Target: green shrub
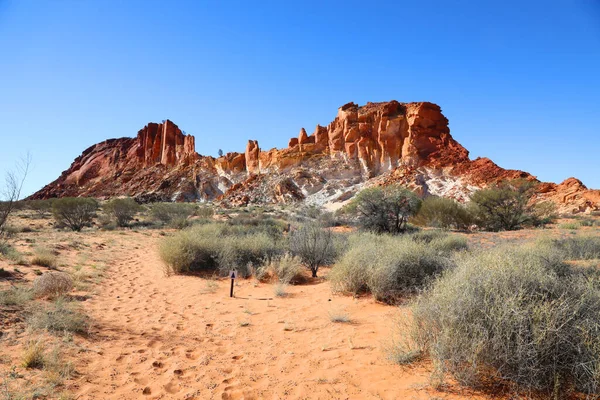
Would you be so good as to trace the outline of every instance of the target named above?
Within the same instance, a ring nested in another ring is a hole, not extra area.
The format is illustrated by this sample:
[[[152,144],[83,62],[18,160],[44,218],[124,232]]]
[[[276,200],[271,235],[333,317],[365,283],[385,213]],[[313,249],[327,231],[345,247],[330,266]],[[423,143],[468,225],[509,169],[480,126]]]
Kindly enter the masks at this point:
[[[412,293],[423,287],[431,279],[446,269],[454,265],[450,251],[446,250],[451,246],[441,246],[437,248],[440,238],[435,239],[428,243],[407,237],[393,237],[385,235],[359,234],[350,238],[349,249],[334,266],[329,275],[334,291],[354,293],[371,292],[377,300],[389,303],[394,303],[407,294]]]
[[[123,227],[127,226],[134,217],[142,208],[134,199],[130,198],[115,198],[106,203],[103,207],[104,211],[110,216],[114,219],[119,227]]]
[[[530,225],[535,217],[535,212],[529,204],[529,200],[532,194],[533,184],[526,181],[517,180],[512,182],[504,182],[495,186],[479,190],[471,195],[470,209],[477,225],[482,228],[489,231],[512,230],[517,230],[529,223]]]
[[[51,213],[52,209],[52,204],[57,199],[49,199],[45,200],[32,200],[25,202],[25,207],[32,211],[33,211],[37,214],[39,218],[43,219],[49,214]]]
[[[60,298],[48,305],[40,305],[33,309],[26,322],[34,329],[42,329],[51,332],[66,333],[64,332],[78,333],[82,334],[88,332],[89,322],[88,317],[79,310],[74,304]]]
[[[52,205],[52,210],[54,218],[59,226],[66,226],[75,231],[80,231],[83,227],[91,225],[92,219],[93,219],[98,208],[98,203],[95,199],[89,198],[61,198],[54,201]]]
[[[151,206],[151,216],[155,221],[181,229],[188,225],[187,219],[193,215],[197,208],[195,204],[183,203],[156,203]]]
[[[362,229],[378,233],[390,233],[395,234],[404,232],[409,218],[417,213],[421,204],[420,200],[414,193],[409,190],[399,186],[393,185],[385,187],[375,187],[364,189],[355,196],[347,207],[346,212],[356,216],[359,225]]]
[[[238,269],[239,273],[246,277],[250,274],[252,265],[261,265],[272,257],[282,252],[282,244],[263,232],[256,232],[247,227],[213,223],[213,224],[198,225],[180,232],[162,242],[160,248],[160,256],[166,264],[168,273],[184,273],[219,269],[224,274],[231,269]]]
[[[578,230],[581,226],[579,222],[567,222],[559,225],[559,228],[562,229],[574,230]]]
[[[473,217],[467,208],[456,201],[452,199],[434,196],[430,196],[424,200],[418,213],[413,219],[414,223],[420,225],[446,229],[468,229],[473,222]]]
[[[437,377],[441,379],[448,373],[462,384],[475,386],[509,381],[522,389],[554,392],[555,397],[561,397],[569,388],[588,393],[598,393],[600,373],[600,346],[597,339],[600,334],[600,290],[598,273],[583,273],[564,264],[564,257],[557,249],[545,246],[515,248],[506,246],[457,258],[458,268],[450,269],[413,303],[412,312],[414,321],[411,337],[412,343],[433,359]]]

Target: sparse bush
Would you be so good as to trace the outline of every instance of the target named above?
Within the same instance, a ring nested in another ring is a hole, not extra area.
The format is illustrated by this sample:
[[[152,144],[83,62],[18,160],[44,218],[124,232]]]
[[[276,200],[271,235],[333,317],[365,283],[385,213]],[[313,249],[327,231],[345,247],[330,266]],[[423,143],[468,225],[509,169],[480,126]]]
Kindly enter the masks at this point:
[[[195,212],[195,215],[202,218],[206,218],[208,219],[213,217],[214,213],[214,209],[210,206],[206,206],[198,207]]]
[[[80,231],[83,227],[91,225],[92,219],[93,219],[98,208],[98,203],[95,199],[89,198],[62,198],[54,201],[52,205],[52,210],[54,218],[59,226],[66,226],[75,231]]]
[[[473,222],[473,218],[468,209],[456,201],[452,199],[434,196],[429,196],[423,201],[418,213],[412,220],[415,224],[446,229],[468,229]]]
[[[51,213],[52,209],[52,205],[55,199],[49,199],[45,200],[33,200],[27,201],[25,206],[29,209],[35,212],[41,220],[47,216],[47,215]]]
[[[264,281],[276,278],[279,282],[287,284],[300,281],[303,277],[302,272],[304,269],[300,258],[287,253],[282,256],[272,258],[269,262],[257,269],[256,274],[256,278],[261,281]]]
[[[197,208],[195,204],[183,203],[154,203],[151,208],[151,215],[154,220],[173,227],[181,229],[188,226],[188,218],[193,215]]]
[[[283,297],[287,296],[287,284],[280,282],[276,284],[273,289],[274,295],[277,297]]]
[[[31,264],[48,268],[56,268],[56,256],[50,251],[46,249],[37,249],[35,256],[31,259]]]
[[[36,277],[33,283],[33,291],[37,297],[43,297],[47,296],[52,297],[56,297],[61,296],[71,291],[73,287],[73,280],[67,273],[54,271],[52,272],[48,272],[40,276]]]
[[[323,265],[331,265],[337,257],[337,253],[332,232],[330,230],[322,228],[320,224],[316,223],[308,223],[291,232],[289,243],[290,251],[304,262],[311,271],[313,277],[317,277],[319,267]]]
[[[530,208],[530,219],[529,224],[535,227],[543,227],[549,224],[555,223],[558,216],[557,208],[556,204],[550,201],[545,201],[534,204]]]
[[[454,265],[451,255],[452,246],[440,245],[440,239],[434,239],[427,243],[417,240],[413,240],[410,236],[398,237],[393,237],[385,235],[378,236],[373,234],[362,234],[353,236],[350,240],[349,249],[334,266],[329,275],[334,290],[356,294],[363,292],[371,292],[377,300],[389,303],[394,303],[407,294],[412,293],[423,287],[431,279],[446,269]]]
[[[195,226],[182,231],[163,241],[160,247],[160,256],[167,265],[169,273],[186,273],[196,271],[203,271],[219,269],[223,274],[232,269],[237,269],[242,276],[248,276],[251,272],[250,267],[254,265],[261,265],[266,262],[272,257],[282,252],[281,244],[268,235],[262,232],[255,232],[250,228],[216,223]]]
[[[351,322],[351,318],[349,313],[342,309],[334,309],[336,310],[331,310],[328,312],[330,321],[334,323],[349,323]]]
[[[130,198],[115,198],[106,203],[103,207],[106,213],[112,217],[116,222],[118,227],[126,227],[129,223],[134,217],[142,208],[134,199]]]
[[[597,338],[600,333],[600,288],[598,274],[574,269],[564,262],[561,253],[554,248],[541,246],[516,248],[507,246],[459,257],[457,268],[449,270],[415,301],[412,307],[414,322],[411,337],[416,346],[433,359],[437,377],[441,379],[448,373],[462,384],[477,386],[490,383],[511,382],[522,389],[554,392],[554,397],[561,397],[570,389],[588,393],[598,393],[600,373],[600,348]]]
[[[346,212],[356,216],[360,227],[366,230],[378,233],[390,233],[394,234],[401,233],[405,231],[408,218],[416,214],[420,207],[421,201],[414,193],[407,189],[393,185],[385,187],[374,187],[365,189],[358,193],[347,207]]]
[[[49,305],[37,306],[27,319],[27,323],[34,329],[42,329],[51,332],[57,332],[62,333],[67,332],[83,334],[87,332],[89,324],[88,317],[80,311],[77,307],[63,299],[59,298],[53,303]]]

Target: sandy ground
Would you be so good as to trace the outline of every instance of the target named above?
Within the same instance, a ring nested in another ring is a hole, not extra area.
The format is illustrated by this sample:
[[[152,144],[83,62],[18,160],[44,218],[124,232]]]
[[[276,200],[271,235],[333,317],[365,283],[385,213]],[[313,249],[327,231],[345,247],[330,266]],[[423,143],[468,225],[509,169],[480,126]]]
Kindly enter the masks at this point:
[[[273,285],[250,280],[236,280],[235,298],[229,298],[229,279],[214,280],[191,276],[165,276],[158,252],[158,244],[162,237],[158,230],[71,233],[48,231],[23,234],[18,246],[23,250],[33,242],[54,246],[60,249],[61,269],[67,270],[77,264],[103,264],[103,278],[93,284],[81,305],[91,319],[92,326],[88,335],[74,337],[68,355],[77,372],[66,384],[66,389],[80,399],[434,399],[491,398],[489,394],[476,393],[452,384],[437,390],[430,386],[431,365],[427,360],[406,368],[387,361],[385,349],[390,342],[400,312],[398,308],[377,303],[369,297],[357,298],[332,294],[328,281],[289,287],[287,297],[274,297]],[[15,362],[27,331],[8,332],[0,338],[0,372],[5,373]],[[512,233],[468,235],[472,244],[486,246],[502,241],[523,241],[538,235],[540,231],[521,231]],[[330,322],[330,314],[346,313],[352,320],[348,323]],[[31,267],[19,267],[25,280],[34,279]],[[569,235],[566,231],[556,229],[546,232],[552,236]]]

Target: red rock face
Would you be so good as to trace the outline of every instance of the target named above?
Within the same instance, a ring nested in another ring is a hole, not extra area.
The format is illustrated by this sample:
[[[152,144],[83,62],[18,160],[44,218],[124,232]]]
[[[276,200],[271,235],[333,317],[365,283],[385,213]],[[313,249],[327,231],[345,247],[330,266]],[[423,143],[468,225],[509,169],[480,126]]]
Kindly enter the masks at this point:
[[[428,102],[408,103],[390,101],[359,106],[351,102],[339,108],[335,119],[326,127],[318,125],[310,136],[303,127],[297,136],[290,139],[287,148],[262,151],[256,140],[249,140],[244,153],[230,153],[217,159],[196,154],[194,136],[184,134],[171,120],[149,124],[139,131],[136,138],[111,139],[90,147],[56,180],[32,196],[36,198],[71,196],[91,196],[104,198],[123,195],[135,196],[142,201],[161,200],[221,200],[223,204],[240,205],[255,202],[291,202],[314,196],[317,202],[338,197],[340,201],[350,198],[354,193],[351,188],[358,183],[375,184],[402,183],[422,194],[435,194],[465,200],[474,189],[507,179],[526,179],[538,182],[535,177],[523,171],[503,169],[485,157],[470,161],[468,151],[451,137],[448,122],[437,105]],[[544,183],[539,184],[538,199],[554,201],[566,212],[587,211],[600,208],[600,191],[589,190],[578,180],[571,178],[560,184]]]

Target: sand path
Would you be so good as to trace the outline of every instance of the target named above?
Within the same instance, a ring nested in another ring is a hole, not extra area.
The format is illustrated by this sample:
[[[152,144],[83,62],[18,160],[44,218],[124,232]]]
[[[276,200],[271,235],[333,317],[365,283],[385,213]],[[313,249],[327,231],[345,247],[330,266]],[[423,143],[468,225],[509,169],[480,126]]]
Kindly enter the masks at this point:
[[[87,349],[76,362],[80,377],[74,386],[79,399],[274,399],[294,398],[327,399],[419,399],[472,397],[466,392],[437,392],[428,387],[429,374],[426,366],[407,368],[392,364],[385,359],[382,347],[389,335],[397,309],[378,304],[369,299],[354,299],[343,296],[333,296],[328,283],[290,287],[286,298],[273,298],[273,286],[240,279],[234,299],[228,297],[228,281],[222,280],[209,285],[205,279],[183,276],[165,277],[157,251],[158,235],[148,236],[132,234],[110,249],[114,260],[96,295],[84,304],[94,323]],[[329,311],[346,311],[353,320],[349,324],[331,323]]]

